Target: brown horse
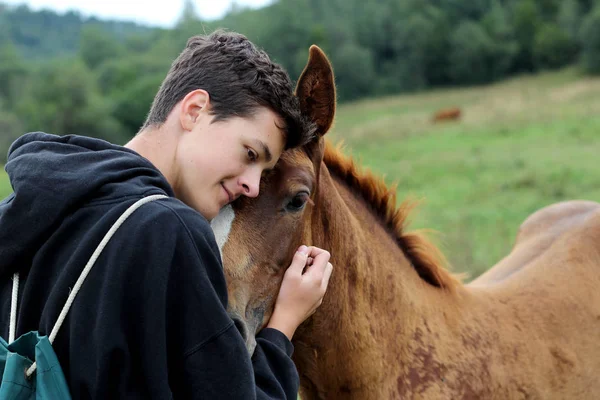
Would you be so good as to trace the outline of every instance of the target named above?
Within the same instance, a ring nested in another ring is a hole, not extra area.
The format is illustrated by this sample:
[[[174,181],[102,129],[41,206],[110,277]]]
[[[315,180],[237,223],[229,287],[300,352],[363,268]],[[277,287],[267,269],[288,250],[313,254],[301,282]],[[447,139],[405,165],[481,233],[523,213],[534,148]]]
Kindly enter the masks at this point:
[[[301,377],[302,399],[373,399],[408,398],[431,399],[597,399],[600,388],[600,205],[592,202],[568,202],[545,208],[527,219],[522,226],[511,254],[481,277],[467,286],[447,271],[441,253],[420,234],[408,232],[404,226],[411,208],[407,202],[396,208],[395,189],[386,187],[380,179],[362,170],[322,138],[332,124],[335,108],[335,91],[331,67],[323,52],[312,46],[307,65],[296,87],[304,112],[315,121],[319,137],[303,148],[284,153],[274,171],[263,181],[258,199],[239,199],[212,222],[221,249],[230,292],[230,310],[246,338],[252,352],[255,333],[267,322],[286,267],[300,244],[311,244],[330,250],[335,268],[322,306],[296,330],[294,359]]]
[[[446,121],[455,121],[460,119],[462,114],[460,108],[456,107],[451,107],[453,108],[443,109],[438,111],[433,115],[432,120],[433,123],[441,122]]]

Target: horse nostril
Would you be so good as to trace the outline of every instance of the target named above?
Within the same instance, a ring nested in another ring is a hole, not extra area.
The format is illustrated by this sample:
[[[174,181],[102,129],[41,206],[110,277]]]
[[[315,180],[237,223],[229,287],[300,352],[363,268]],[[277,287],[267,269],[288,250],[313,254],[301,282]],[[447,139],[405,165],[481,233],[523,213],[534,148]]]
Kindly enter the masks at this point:
[[[248,338],[248,329],[246,325],[239,317],[233,316],[232,317],[232,318],[236,327],[242,336],[245,342]]]

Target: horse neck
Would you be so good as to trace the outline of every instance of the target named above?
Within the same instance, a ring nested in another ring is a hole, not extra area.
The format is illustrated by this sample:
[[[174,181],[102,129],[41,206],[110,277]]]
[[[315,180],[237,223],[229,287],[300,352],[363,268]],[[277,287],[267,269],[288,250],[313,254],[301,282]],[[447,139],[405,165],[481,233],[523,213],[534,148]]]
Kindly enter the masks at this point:
[[[300,326],[295,336],[295,360],[300,373],[304,399],[319,398],[357,398],[377,386],[383,377],[389,375],[387,369],[403,364],[407,353],[414,350],[407,345],[416,340],[424,347],[430,346],[435,339],[428,326],[440,318],[440,305],[451,307],[447,292],[429,285],[420,278],[390,232],[359,195],[354,194],[342,181],[330,175],[326,168],[322,168],[317,203],[310,220],[307,224],[305,237],[315,245],[330,250],[334,271],[324,301],[312,318]]]

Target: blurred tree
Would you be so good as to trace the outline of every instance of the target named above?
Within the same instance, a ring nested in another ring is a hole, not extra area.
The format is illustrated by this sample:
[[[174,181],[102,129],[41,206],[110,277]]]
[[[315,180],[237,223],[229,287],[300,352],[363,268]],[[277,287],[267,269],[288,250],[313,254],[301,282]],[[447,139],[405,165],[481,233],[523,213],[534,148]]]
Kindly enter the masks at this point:
[[[367,96],[373,93],[374,89],[375,75],[373,63],[373,57],[369,49],[364,48],[354,43],[348,42],[335,52],[332,60],[335,70],[336,83],[338,86],[338,96],[340,100],[351,100]]]
[[[23,126],[16,114],[3,110],[2,102],[0,100],[0,164],[4,164],[6,161],[8,150],[13,141],[23,134],[26,133]]]
[[[449,39],[452,29],[452,24],[447,12],[438,7],[432,6],[421,6],[419,14],[431,22],[431,26],[427,27],[427,31],[422,32],[427,38],[421,40],[423,47],[423,57],[426,81],[428,86],[436,86],[448,83],[449,79],[448,66],[448,55]]]
[[[96,25],[92,25],[84,27],[82,32],[79,53],[82,59],[88,67],[93,70],[98,68],[101,64],[109,60],[118,58],[124,54],[124,49],[118,41],[101,27]]]
[[[397,20],[394,30],[397,34],[397,38],[394,42],[393,49],[399,64],[402,74],[396,75],[402,87],[408,90],[422,89],[428,87],[434,82],[438,84],[446,82],[447,71],[445,67],[447,63],[447,54],[449,30],[449,25],[442,11],[434,7],[427,7],[420,12],[411,14],[404,19]]]
[[[598,0],[578,0],[578,3],[582,12],[582,14],[588,14],[594,7],[598,2]]]
[[[122,142],[129,136],[118,121],[111,115],[112,110],[106,98],[102,98],[99,94],[93,74],[82,61],[75,59],[63,59],[41,66],[30,81],[28,87],[23,88],[22,94],[17,105],[17,114],[24,124],[27,131],[40,130],[57,134],[77,134],[102,138],[118,143]]]
[[[555,23],[544,23],[536,34],[534,42],[534,57],[536,68],[541,69],[550,69],[564,66],[574,61],[576,56],[577,48],[577,43],[572,40],[567,32],[562,29]]]
[[[130,35],[125,39],[124,44],[125,51],[128,55],[131,54],[140,54],[147,53],[152,46],[154,41],[158,38],[160,32],[158,30],[148,33],[135,33]]]
[[[514,65],[517,71],[535,71],[535,65],[533,55],[533,49],[535,41],[535,36],[539,27],[541,20],[537,5],[534,0],[520,0],[515,3],[513,13],[515,32],[515,36],[519,44],[519,48]]]
[[[0,42],[0,97],[5,99],[5,109],[11,109],[13,104],[16,102],[23,81],[27,76],[28,71],[25,63],[18,53],[14,45],[10,42],[6,41],[5,43]]]
[[[109,116],[107,121],[120,121],[113,131],[134,133],[144,119],[148,104],[171,62],[179,53],[190,36],[209,33],[218,27],[243,33],[285,67],[293,80],[298,77],[307,60],[307,49],[312,44],[320,45],[334,63],[340,99],[345,100],[455,84],[493,81],[517,72],[559,67],[581,56],[587,70],[593,71],[595,55],[595,30],[591,23],[582,24],[583,18],[590,19],[590,11],[600,0],[480,0],[465,1],[447,0],[372,0],[367,2],[356,0],[275,0],[265,7],[255,10],[233,4],[223,19],[215,21],[202,21],[192,0],[184,0],[182,13],[175,29],[148,28],[133,24],[87,18],[73,12],[59,15],[50,11],[34,11],[25,6],[0,6],[0,97],[5,98],[5,107],[31,110],[31,114],[18,114],[28,125],[43,117],[35,115],[38,100],[44,110],[51,101],[24,89],[41,83],[33,59],[37,62],[53,58],[62,59],[69,74],[68,58],[75,54],[84,61],[76,75],[90,80],[90,93],[83,100],[98,107],[94,112]],[[93,111],[89,106],[73,113],[84,119]],[[64,120],[58,125],[74,127],[80,123]],[[52,87],[66,85],[57,74],[58,82],[48,83]],[[57,110],[65,107],[57,97]],[[583,24],[587,31],[578,32]],[[62,88],[68,93],[72,88]]]
[[[546,21],[555,21],[558,11],[561,6],[561,4],[565,0],[536,0],[540,16]]]
[[[592,11],[591,13],[584,18],[580,34],[582,46],[582,55],[581,60],[585,71],[594,74],[600,74],[600,5],[597,5]]]
[[[269,23],[263,32],[263,36],[259,42],[262,46],[276,62],[281,63],[287,70],[290,76],[294,78],[298,77],[302,71],[306,62],[307,51],[311,44],[312,33],[311,28],[315,21],[312,15],[312,11],[309,6],[309,0],[278,0],[269,10],[269,15],[267,16]],[[300,55],[302,51],[304,54],[304,62]]]
[[[578,33],[581,26],[582,18],[582,13],[581,6],[578,0],[563,0],[558,11],[557,20],[559,26],[568,34],[571,41],[578,44]]]
[[[471,21],[466,21],[461,23],[451,35],[450,56],[450,74],[457,83],[467,84],[484,83],[490,81],[493,75],[490,70],[490,63],[494,50],[494,43],[482,25]]]
[[[490,9],[484,16],[481,22],[483,27],[488,34],[492,42],[488,60],[490,79],[495,80],[499,79],[505,76],[512,67],[518,50],[519,46],[515,38],[515,30],[509,19],[508,11],[499,0],[493,1]]]
[[[397,33],[397,41],[394,41],[393,49],[395,54],[395,63],[398,67],[396,71],[386,71],[389,73],[395,73],[395,77],[403,90],[417,90],[426,88],[428,85],[425,68],[427,55],[427,46],[430,35],[435,29],[434,23],[421,14],[413,14],[402,20],[398,20],[394,29]]]
[[[144,34],[154,32],[155,28],[145,27],[129,22],[101,21],[94,17],[85,18],[78,13],[71,11],[59,14],[49,10],[34,11],[24,4],[20,6],[6,6],[0,13],[0,37],[2,31],[7,32],[10,39],[25,58],[39,60],[74,55],[80,47],[83,28],[87,26],[93,26],[100,27],[105,33],[109,33],[114,41],[118,42],[134,34]]]
[[[431,4],[443,9],[446,13],[450,21],[455,24],[463,20],[472,20],[476,21],[481,19],[485,13],[489,10],[491,1],[489,0],[473,0],[467,1],[445,0],[432,0],[424,2],[419,0],[410,0],[421,5]]]
[[[361,12],[361,17],[356,20],[355,28],[356,35],[355,40],[358,45],[371,51],[373,55],[373,63],[378,79],[376,83],[378,87],[377,92],[381,93],[392,92],[400,90],[400,81],[396,79],[400,66],[398,52],[399,50],[401,24],[397,22],[402,20],[402,6],[400,2],[381,0],[364,2]]]
[[[127,90],[135,85],[136,80],[148,76],[152,76],[157,82],[156,87],[164,79],[169,69],[171,60],[165,57],[150,53],[145,53],[141,55],[133,55],[117,59],[110,60],[102,64],[97,73],[97,78],[99,87],[102,94],[111,98],[116,93],[120,93]]]
[[[113,115],[124,127],[127,133],[132,136],[138,132],[145,120],[153,100],[165,75],[162,73],[151,75],[143,75],[134,81],[124,90],[119,93],[114,95],[113,99],[114,107]]]

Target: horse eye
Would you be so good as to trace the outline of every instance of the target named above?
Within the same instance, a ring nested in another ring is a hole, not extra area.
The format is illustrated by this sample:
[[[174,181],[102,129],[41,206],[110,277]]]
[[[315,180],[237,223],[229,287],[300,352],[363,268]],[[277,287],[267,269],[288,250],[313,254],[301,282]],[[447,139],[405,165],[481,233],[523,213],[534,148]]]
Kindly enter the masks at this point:
[[[286,207],[286,211],[293,212],[297,212],[303,209],[309,198],[309,194],[305,192],[302,192],[297,194],[287,203]]]

